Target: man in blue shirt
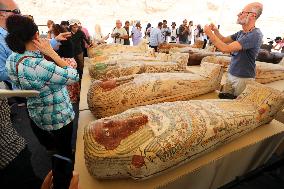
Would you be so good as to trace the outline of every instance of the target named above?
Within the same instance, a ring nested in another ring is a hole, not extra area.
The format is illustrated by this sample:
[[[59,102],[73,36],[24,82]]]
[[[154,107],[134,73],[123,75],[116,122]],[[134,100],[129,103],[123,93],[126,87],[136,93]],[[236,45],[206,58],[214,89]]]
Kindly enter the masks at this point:
[[[256,3],[251,3],[245,6],[243,10],[238,14],[238,18],[237,23],[242,25],[242,30],[230,36],[226,37],[222,36],[216,26],[212,25],[214,24],[204,26],[204,31],[211,41],[217,48],[223,52],[232,54],[231,64],[230,64],[225,90],[225,92],[230,94],[233,96],[238,96],[245,88],[247,81],[255,79],[256,72],[255,67],[255,60],[260,48],[262,41],[263,36],[260,29],[256,28],[255,25],[256,21],[262,13],[263,7],[262,3],[254,2]]]
[[[158,25],[158,27],[156,28],[152,28],[150,32],[149,45],[150,47],[155,49],[155,52],[159,51],[158,50],[158,46],[163,42],[162,40],[162,36],[161,29],[163,24],[161,23],[163,22],[159,22]]]

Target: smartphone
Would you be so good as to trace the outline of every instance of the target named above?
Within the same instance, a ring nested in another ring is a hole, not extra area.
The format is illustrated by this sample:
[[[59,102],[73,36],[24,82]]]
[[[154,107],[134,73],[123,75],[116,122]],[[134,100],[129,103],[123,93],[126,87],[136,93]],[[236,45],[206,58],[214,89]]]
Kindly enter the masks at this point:
[[[56,154],[52,156],[52,164],[53,182],[53,188],[56,189],[68,189],[73,175],[73,168],[74,168],[72,160],[66,157]]]

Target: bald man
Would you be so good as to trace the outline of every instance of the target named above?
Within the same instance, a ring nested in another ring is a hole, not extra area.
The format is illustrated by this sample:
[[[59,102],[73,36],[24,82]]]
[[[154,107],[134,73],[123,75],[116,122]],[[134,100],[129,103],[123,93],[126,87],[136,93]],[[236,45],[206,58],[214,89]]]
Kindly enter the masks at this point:
[[[113,43],[120,44],[124,45],[124,40],[130,39],[129,38],[129,37],[125,28],[123,27],[122,26],[122,22],[120,20],[116,20],[116,26],[113,30],[111,36],[114,40],[113,39]]]
[[[6,81],[9,79],[7,71],[5,67],[6,61],[6,60],[8,57],[12,52],[8,47],[5,41],[5,38],[7,34],[6,27],[6,19],[11,15],[15,14],[20,13],[20,12],[16,4],[11,0],[0,0],[0,81]]]
[[[237,96],[245,89],[246,83],[249,80],[254,80],[256,75],[255,64],[255,60],[260,48],[262,41],[263,36],[261,30],[255,26],[257,20],[260,16],[262,14],[263,6],[261,3],[256,2],[246,5],[238,15],[237,23],[241,25],[243,29],[230,36],[225,37],[221,35],[219,31],[215,25],[211,24],[204,27],[204,31],[214,45],[221,51],[225,53],[231,53],[232,56],[227,79],[226,84],[224,89],[225,95],[224,94],[218,97],[229,98],[234,98]]]

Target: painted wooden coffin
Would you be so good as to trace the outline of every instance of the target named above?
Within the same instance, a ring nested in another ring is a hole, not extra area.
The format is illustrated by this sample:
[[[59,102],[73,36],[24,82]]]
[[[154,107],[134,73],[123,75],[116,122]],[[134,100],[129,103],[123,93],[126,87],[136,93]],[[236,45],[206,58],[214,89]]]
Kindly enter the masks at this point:
[[[184,48],[191,47],[191,45],[187,44],[171,43],[163,43],[158,46],[158,51],[162,53],[169,53],[171,49],[176,48]]]
[[[209,63],[202,64],[200,73],[147,73],[134,75],[113,79],[103,81],[99,80],[94,81],[91,85],[88,94],[88,104],[91,111],[97,118],[105,117],[119,113],[131,108],[144,105],[181,100],[187,100],[197,96],[211,92],[219,88],[221,79],[223,74],[222,68],[220,65]]]
[[[284,78],[284,66],[280,64],[274,64],[263,62],[256,61],[256,81],[260,83],[264,84],[279,80],[283,80]],[[225,67],[226,68],[228,67],[231,61],[231,59],[230,57],[220,56],[208,56],[204,58],[203,57],[202,62],[207,62],[219,64]]]
[[[86,166],[90,174],[97,178],[106,179],[122,178],[145,179],[164,173],[196,158],[210,151],[214,150],[219,146],[243,135],[259,126],[270,122],[278,111],[283,109],[284,97],[283,93],[256,83],[248,84],[244,92],[236,100],[197,100],[170,102],[138,107],[126,111],[120,114],[91,122],[85,129],[84,134],[84,153]]]
[[[137,46],[133,46],[117,44],[103,44],[92,47],[88,49],[88,57],[90,58],[94,58],[94,57],[108,54],[115,53],[145,53],[149,51],[149,49],[148,45],[146,41],[143,41],[142,43]]]
[[[162,54],[164,55],[159,54],[155,57],[145,57],[143,58],[139,56],[135,58],[135,57],[124,56],[117,59],[114,59],[100,63],[96,63],[89,66],[89,73],[92,79],[107,79],[121,77],[136,74],[146,73],[165,72],[170,72],[185,71],[188,59],[188,54],[180,53],[176,53],[174,54]]]
[[[280,62],[284,56],[284,53],[274,52],[269,52],[268,50],[264,49],[260,49],[256,59],[258,61],[271,63],[276,64]]]

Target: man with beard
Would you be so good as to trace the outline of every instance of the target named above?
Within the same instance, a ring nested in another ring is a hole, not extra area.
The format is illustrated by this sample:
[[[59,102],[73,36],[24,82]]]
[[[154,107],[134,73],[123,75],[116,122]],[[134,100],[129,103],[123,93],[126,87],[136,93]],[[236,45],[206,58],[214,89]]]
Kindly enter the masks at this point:
[[[259,28],[256,28],[255,25],[256,21],[262,13],[263,7],[261,3],[256,2],[246,5],[244,8],[238,15],[237,23],[241,25],[243,29],[230,36],[225,37],[220,34],[219,31],[215,25],[211,24],[204,27],[204,31],[214,45],[221,51],[227,53],[231,53],[232,57],[230,65],[227,79],[226,84],[224,87],[224,93],[219,95],[220,98],[234,98],[237,96],[245,89],[246,83],[249,80],[255,80],[256,70],[255,60],[261,46],[263,37],[262,33]]]

